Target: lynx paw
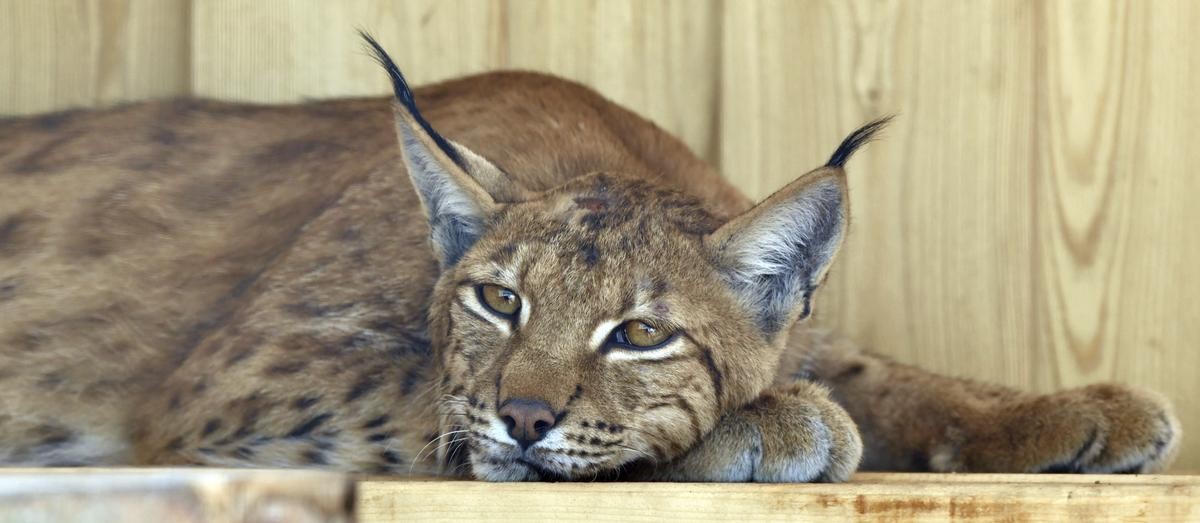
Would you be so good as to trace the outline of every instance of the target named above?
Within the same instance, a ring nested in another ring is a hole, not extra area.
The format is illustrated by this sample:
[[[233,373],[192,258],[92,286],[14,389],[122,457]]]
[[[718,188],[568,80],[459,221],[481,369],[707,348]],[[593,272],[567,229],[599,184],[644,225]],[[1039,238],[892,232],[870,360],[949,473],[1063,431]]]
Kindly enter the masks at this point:
[[[1169,465],[1179,447],[1181,430],[1169,404],[1157,395],[1116,385],[1095,385],[1065,393],[1073,396],[1084,412],[1091,410],[1087,420],[1080,425],[1080,429],[1086,428],[1086,437],[1079,441],[1078,437],[1084,430],[1075,430],[1077,450],[1069,459],[1051,459],[1040,467],[1039,472],[1133,473],[1147,473],[1162,470]]]
[[[1168,466],[1179,448],[1182,430],[1167,401],[1152,393],[1118,385],[1100,384],[1043,396],[1010,409],[995,418],[1003,421],[999,433],[965,449],[966,470],[986,470],[1055,473],[1148,473],[1162,470]]]
[[[765,482],[829,482],[846,480],[856,469],[862,454],[862,443],[855,426],[847,413],[828,398],[828,394],[822,387],[809,383],[798,383],[768,390],[753,403],[740,411],[726,416],[698,447],[672,465],[665,479],[680,481]]]

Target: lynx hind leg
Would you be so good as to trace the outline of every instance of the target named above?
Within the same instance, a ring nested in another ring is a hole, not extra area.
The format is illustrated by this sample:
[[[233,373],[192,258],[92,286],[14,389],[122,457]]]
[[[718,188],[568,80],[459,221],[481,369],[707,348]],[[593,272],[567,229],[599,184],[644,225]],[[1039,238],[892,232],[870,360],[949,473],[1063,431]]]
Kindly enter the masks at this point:
[[[810,382],[799,382],[767,390],[751,404],[725,416],[711,432],[688,454],[656,470],[654,479],[676,481],[757,482],[827,482],[847,480],[857,467],[862,453],[862,443],[855,426],[847,413],[830,399],[825,388]]]
[[[875,470],[929,470],[943,472],[1079,472],[1083,473],[1154,472],[1167,468],[1179,448],[1181,429],[1169,403],[1155,393],[1121,385],[1100,384],[1044,395],[1031,394],[996,385],[943,376],[849,347],[844,343],[829,340],[807,356],[796,373],[816,378],[831,387],[834,398],[847,410],[861,429],[867,448],[863,468]]]
[[[989,408],[993,425],[979,432],[981,437],[963,438],[964,434],[952,435],[943,446],[932,453],[931,462],[936,469],[961,470],[1067,473],[1149,473],[1165,470],[1178,452],[1182,431],[1169,403],[1158,395],[1147,391],[1115,384],[1098,384],[1051,394],[1035,396]]]

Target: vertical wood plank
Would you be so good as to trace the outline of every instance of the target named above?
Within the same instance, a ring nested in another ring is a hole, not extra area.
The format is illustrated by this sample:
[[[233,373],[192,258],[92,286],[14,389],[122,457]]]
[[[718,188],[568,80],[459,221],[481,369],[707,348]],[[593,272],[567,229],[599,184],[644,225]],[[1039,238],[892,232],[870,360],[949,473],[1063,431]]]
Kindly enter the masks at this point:
[[[716,151],[716,113],[720,39],[718,2],[714,0],[610,0],[594,2],[547,0],[514,0],[507,3],[503,66],[551,72],[590,85],[607,97],[638,112],[679,137],[701,156],[714,162]]]
[[[727,4],[722,93],[722,172],[759,198],[825,161],[844,135],[871,118],[897,112],[894,125],[849,164],[852,223],[848,243],[816,305],[817,321],[836,326],[870,348],[940,371],[1000,381],[1014,386],[1045,388],[1049,380],[1043,358],[1031,348],[1032,302],[1029,165],[1032,116],[1032,67],[1031,18],[1025,2],[968,3],[948,2],[766,2]]]
[[[97,0],[78,2],[62,0],[32,1],[20,0],[0,0],[0,84],[0,114],[28,114],[78,106],[95,106],[117,102],[188,94],[188,0]]]
[[[1200,104],[1193,93],[1200,80],[1200,45],[1193,36],[1195,23],[1200,20],[1200,5],[1185,0],[1147,3],[1049,3],[1039,6],[1045,51],[1041,65],[1038,137],[1037,237],[1042,249],[1038,269],[1041,318],[1038,331],[1055,356],[1057,378],[1066,386],[1108,379],[1141,384],[1160,391],[1176,401],[1184,428],[1200,426],[1200,383],[1193,375],[1200,366],[1200,352],[1194,348],[1200,336],[1200,246],[1194,224],[1200,223],[1200,208],[1194,202],[1200,191],[1200,180],[1193,171],[1200,157],[1194,142],[1200,134]],[[1179,467],[1190,470],[1200,466],[1200,447],[1186,443]]]
[[[389,92],[386,80],[366,53],[355,31],[359,27],[373,33],[404,68],[412,83],[421,84],[486,70],[495,44],[494,21],[500,19],[498,3],[490,2],[419,0],[400,2],[377,1],[321,2],[302,0],[216,0],[197,3],[194,7],[192,86],[198,96],[261,102],[283,102],[325,97],[379,95]]]
[[[649,2],[626,0],[604,2],[428,0],[397,2],[374,0],[332,3],[297,0],[212,0],[195,5],[193,80],[197,95],[229,99],[274,102],[336,96],[385,94],[389,90],[376,65],[365,56],[354,30],[358,26],[375,33],[416,85],[498,68],[530,69],[558,74],[595,87],[679,135],[701,154],[712,154],[715,128],[717,25],[715,2],[676,0]]]

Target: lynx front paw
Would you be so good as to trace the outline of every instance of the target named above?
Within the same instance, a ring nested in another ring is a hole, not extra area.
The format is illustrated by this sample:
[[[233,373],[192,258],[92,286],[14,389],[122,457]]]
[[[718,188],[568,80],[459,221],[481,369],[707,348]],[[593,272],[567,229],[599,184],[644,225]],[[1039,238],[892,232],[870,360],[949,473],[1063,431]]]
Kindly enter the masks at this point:
[[[856,468],[862,455],[862,443],[855,426],[847,413],[829,399],[826,390],[812,383],[798,383],[768,390],[752,404],[735,413],[727,415],[696,449],[659,472],[661,478],[675,481],[770,482],[826,482],[847,480]]]
[[[1119,385],[1100,384],[1043,396],[1011,407],[995,417],[997,424],[994,435],[965,445],[961,455],[965,461],[948,469],[1062,473],[1148,473],[1162,470],[1168,466],[1178,450],[1181,434],[1179,424],[1168,402],[1155,394]]]

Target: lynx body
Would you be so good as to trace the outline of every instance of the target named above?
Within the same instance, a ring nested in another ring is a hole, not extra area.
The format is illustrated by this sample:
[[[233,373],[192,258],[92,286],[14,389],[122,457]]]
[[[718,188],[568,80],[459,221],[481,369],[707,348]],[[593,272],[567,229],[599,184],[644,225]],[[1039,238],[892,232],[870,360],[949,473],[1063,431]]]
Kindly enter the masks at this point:
[[[1168,404],[1153,393],[1110,384],[1040,395],[934,375],[866,352],[808,324],[815,294],[845,235],[849,211],[843,164],[882,124],[871,124],[848,137],[827,162],[755,206],[667,133],[578,84],[533,73],[491,73],[410,90],[385,54],[375,48],[396,86],[396,99],[345,100],[272,107],[197,101],[157,102],[0,121],[0,463],[15,465],[172,464],[313,467],[380,473],[449,473],[499,480],[600,478],[743,481],[837,481],[858,468],[954,471],[1153,471],[1166,467],[1177,448],[1181,432]]]

